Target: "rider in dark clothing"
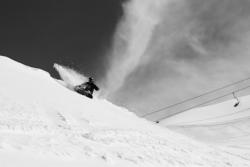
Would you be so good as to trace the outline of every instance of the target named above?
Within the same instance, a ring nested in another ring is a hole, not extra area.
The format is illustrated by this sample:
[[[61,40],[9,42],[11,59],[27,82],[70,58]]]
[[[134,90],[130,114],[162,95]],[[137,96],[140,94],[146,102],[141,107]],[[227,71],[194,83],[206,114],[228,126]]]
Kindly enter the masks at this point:
[[[94,90],[98,91],[99,89],[95,84],[93,80],[93,78],[89,77],[89,81],[75,87],[74,90],[77,92],[90,98],[94,98],[93,97],[92,95]]]

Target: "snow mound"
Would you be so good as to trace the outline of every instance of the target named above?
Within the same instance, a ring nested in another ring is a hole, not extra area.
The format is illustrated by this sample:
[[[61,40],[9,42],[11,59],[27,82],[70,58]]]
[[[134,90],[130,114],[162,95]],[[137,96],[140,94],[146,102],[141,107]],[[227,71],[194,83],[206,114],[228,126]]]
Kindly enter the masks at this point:
[[[66,88],[60,84],[47,73],[41,70],[29,67],[5,57],[0,57],[0,164],[5,167],[22,166],[59,166],[63,167],[80,166],[96,167],[102,166],[106,167],[115,166],[127,167],[140,166],[146,167],[187,166],[205,166],[209,167],[250,166],[249,161],[245,159],[214,147],[209,146],[193,140],[147,121],[139,118],[132,113],[125,109],[114,105],[106,100],[96,99],[91,100],[72,91]]]

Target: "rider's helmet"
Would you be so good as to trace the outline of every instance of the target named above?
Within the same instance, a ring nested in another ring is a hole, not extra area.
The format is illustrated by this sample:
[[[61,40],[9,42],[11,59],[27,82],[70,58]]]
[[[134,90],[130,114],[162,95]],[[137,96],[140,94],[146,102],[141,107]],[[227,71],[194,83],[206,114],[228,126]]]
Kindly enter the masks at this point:
[[[93,82],[95,80],[91,77],[87,78],[89,79],[89,82]]]

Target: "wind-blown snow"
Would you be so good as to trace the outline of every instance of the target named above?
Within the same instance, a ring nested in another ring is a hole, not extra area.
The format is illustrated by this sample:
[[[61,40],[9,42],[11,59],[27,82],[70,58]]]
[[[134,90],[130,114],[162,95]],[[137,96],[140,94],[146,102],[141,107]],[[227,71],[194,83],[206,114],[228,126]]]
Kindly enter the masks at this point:
[[[117,166],[126,167],[140,166],[147,167],[186,166],[190,167],[207,166],[219,167],[234,166],[249,166],[250,162],[242,157],[236,156],[223,150],[193,140],[161,127],[145,120],[139,118],[132,113],[125,109],[114,105],[107,101],[94,98],[93,100],[89,99],[74,92],[61,85],[46,72],[41,70],[28,67],[5,57],[0,57],[0,164],[4,167],[23,166],[27,167],[32,166],[70,167],[74,166],[103,167]]]
[[[87,81],[87,77],[86,77],[82,74],[81,74],[78,72],[74,70],[64,66],[58,64],[54,64],[54,67],[60,76],[63,81],[62,83],[61,81],[62,84],[71,89],[73,89],[71,88],[77,85],[79,85]]]

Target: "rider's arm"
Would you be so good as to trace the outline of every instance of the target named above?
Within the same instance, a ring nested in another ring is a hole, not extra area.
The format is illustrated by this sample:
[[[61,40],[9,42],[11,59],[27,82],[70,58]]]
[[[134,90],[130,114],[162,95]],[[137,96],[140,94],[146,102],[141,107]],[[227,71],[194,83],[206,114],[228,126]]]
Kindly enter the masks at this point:
[[[95,85],[95,88],[93,88],[97,91],[100,89]]]

